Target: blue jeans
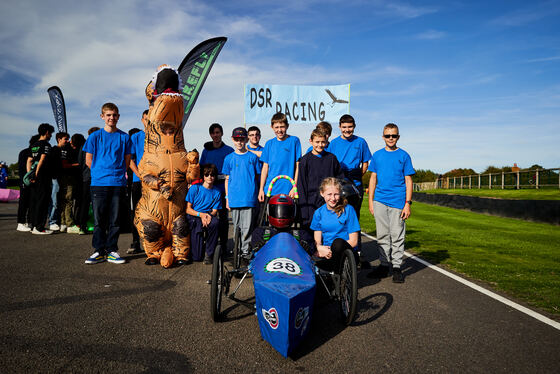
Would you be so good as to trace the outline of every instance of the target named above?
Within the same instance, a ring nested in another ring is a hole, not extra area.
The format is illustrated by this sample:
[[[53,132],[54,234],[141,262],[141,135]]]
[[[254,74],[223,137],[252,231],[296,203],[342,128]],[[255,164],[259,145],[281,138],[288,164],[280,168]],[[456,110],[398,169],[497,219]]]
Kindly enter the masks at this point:
[[[120,228],[119,223],[119,208],[121,197],[124,193],[126,187],[114,186],[91,186],[91,197],[95,224],[93,233],[92,244],[93,248],[102,255],[118,250],[118,241]]]
[[[52,184],[51,199],[49,204],[48,213],[48,225],[54,224],[58,224],[60,221],[60,213],[58,207],[58,203],[57,198],[59,190],[59,184],[57,179],[52,179]]]

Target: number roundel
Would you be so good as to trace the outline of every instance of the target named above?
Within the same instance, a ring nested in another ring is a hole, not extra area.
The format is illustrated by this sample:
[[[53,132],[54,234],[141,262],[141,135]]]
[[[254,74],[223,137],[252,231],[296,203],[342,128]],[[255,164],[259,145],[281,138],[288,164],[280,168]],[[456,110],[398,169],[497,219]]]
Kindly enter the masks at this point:
[[[284,273],[290,275],[297,276],[302,274],[302,270],[300,266],[294,261],[288,258],[280,257],[281,258],[276,258],[268,262],[265,267],[265,271],[271,273]]]

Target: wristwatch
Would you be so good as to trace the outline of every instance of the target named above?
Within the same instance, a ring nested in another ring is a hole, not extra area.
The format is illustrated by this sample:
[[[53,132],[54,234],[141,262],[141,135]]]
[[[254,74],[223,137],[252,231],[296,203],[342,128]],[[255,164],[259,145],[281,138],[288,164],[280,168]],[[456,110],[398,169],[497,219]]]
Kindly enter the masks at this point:
[[[408,203],[410,205],[412,205],[412,200],[408,201],[405,202]]]

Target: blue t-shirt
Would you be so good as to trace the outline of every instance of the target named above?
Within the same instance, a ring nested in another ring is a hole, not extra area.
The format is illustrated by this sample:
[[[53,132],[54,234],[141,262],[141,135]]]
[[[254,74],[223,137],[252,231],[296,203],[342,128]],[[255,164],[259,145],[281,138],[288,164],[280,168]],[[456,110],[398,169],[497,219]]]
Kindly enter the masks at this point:
[[[254,151],[263,151],[264,147],[263,147],[259,145],[256,147],[255,148],[251,147],[249,143],[248,142],[247,147],[248,149]],[[260,175],[261,173],[263,163],[262,162],[260,159],[260,157],[258,157],[259,159],[258,169],[258,173],[256,174]]]
[[[218,148],[213,148],[212,142],[205,143],[205,145],[200,158],[200,165],[208,164],[209,163],[214,164],[217,168],[218,172],[221,172],[223,165],[224,160],[226,156],[234,151],[233,147],[228,146],[224,143],[222,143],[222,146]],[[225,192],[224,181],[223,179],[219,179],[217,178],[213,185],[223,194]]]
[[[348,140],[344,139],[340,136],[332,140],[326,150],[334,154],[337,158],[342,168],[345,173],[354,170],[356,174],[351,178],[356,186],[361,186],[361,169],[359,173],[355,170],[360,169],[360,164],[370,161],[371,153],[367,143],[363,138],[354,135]],[[358,173],[360,177],[358,178]]]
[[[325,204],[315,211],[310,227],[313,231],[322,231],[322,244],[329,247],[335,239],[340,238],[348,241],[350,232],[351,233],[360,231],[360,225],[355,210],[351,205],[347,205],[341,215],[337,216],[335,212],[328,209],[326,204]]]
[[[195,184],[190,187],[186,196],[185,200],[191,203],[194,210],[200,212],[205,213],[209,213],[214,209],[221,210],[221,194],[219,190],[215,187],[208,189],[201,184]]]
[[[88,138],[83,147],[83,151],[93,154],[93,158],[91,168],[91,186],[126,186],[126,173],[125,156],[131,154],[131,143],[129,135],[118,129],[112,133],[107,132],[104,128],[92,133]]]
[[[226,156],[222,170],[222,174],[229,176],[228,185],[228,200],[230,208],[236,208],[257,207],[258,188],[256,176],[259,172],[258,167],[259,161],[256,155],[248,151],[244,154],[232,153]]]
[[[368,170],[377,174],[377,183],[374,195],[374,200],[393,208],[402,209],[404,208],[406,197],[406,191],[405,176],[416,174],[409,155],[406,151],[399,148],[394,151],[387,151],[384,147],[374,153],[369,164]]]
[[[279,175],[287,175],[293,179],[295,176],[295,171],[296,163],[301,156],[301,146],[299,138],[295,136],[289,136],[281,142],[276,137],[267,141],[261,156],[261,161],[268,164],[269,168],[264,190],[265,194],[272,179]],[[292,187],[291,183],[288,180],[280,179],[274,185],[272,195],[283,193],[288,195]]]
[[[134,156],[135,162],[137,166],[139,165],[144,153],[145,131],[141,131],[136,133],[131,136],[132,152]],[[140,179],[133,172],[133,182],[140,182]]]

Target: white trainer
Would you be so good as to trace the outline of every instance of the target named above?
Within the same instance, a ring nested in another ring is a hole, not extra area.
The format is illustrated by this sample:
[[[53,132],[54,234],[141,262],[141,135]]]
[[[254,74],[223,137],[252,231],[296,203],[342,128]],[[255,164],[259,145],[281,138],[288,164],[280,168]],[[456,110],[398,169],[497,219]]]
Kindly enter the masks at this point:
[[[60,229],[59,225],[57,224],[50,224],[49,226],[49,230],[55,231],[59,231]]]
[[[16,230],[22,232],[28,232],[32,230],[27,224],[18,223]]]
[[[66,232],[67,228],[67,226],[65,225],[60,225],[60,232],[63,233],[61,232]]]
[[[34,229],[30,232],[33,234],[38,235],[49,235],[53,233],[53,231],[51,230],[45,229],[42,231],[37,230],[37,228],[32,228]]]

